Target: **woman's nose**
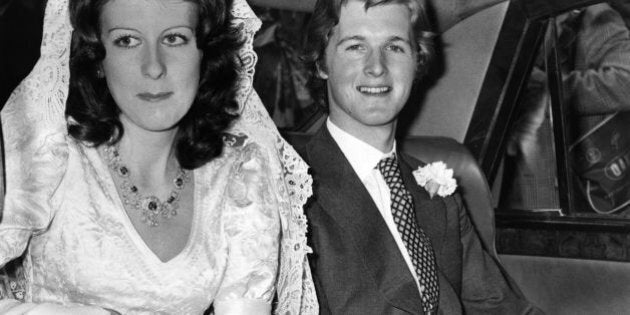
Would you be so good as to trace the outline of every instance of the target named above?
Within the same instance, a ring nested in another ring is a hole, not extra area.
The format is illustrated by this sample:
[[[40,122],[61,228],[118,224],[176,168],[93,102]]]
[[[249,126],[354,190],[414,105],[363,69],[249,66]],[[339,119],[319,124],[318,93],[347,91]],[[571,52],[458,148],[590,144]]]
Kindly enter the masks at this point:
[[[153,79],[158,79],[165,75],[167,70],[162,53],[158,47],[147,47],[143,54],[143,60],[141,68],[142,74],[147,77]]]
[[[386,72],[386,64],[384,59],[384,55],[381,51],[377,49],[372,49],[369,53],[366,58],[367,58],[365,65],[365,69],[364,70],[367,75],[374,76],[379,76]]]

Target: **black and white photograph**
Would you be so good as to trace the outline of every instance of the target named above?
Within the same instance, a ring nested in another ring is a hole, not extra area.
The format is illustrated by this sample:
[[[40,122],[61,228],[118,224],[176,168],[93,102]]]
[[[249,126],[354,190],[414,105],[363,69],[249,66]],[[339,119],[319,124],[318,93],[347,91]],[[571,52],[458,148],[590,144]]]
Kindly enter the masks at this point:
[[[1,0],[0,11],[0,314],[15,315],[265,315],[435,315],[510,314],[597,315],[630,314],[630,0]]]

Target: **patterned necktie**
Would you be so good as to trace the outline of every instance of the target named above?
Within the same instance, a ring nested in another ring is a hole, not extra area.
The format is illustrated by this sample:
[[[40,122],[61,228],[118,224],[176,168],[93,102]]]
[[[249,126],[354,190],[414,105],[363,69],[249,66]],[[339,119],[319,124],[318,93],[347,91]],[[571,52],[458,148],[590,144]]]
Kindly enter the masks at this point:
[[[393,219],[396,225],[414,266],[419,280],[423,307],[425,313],[429,313],[436,310],[439,296],[439,290],[434,253],[429,238],[422,230],[417,223],[412,196],[406,189],[402,180],[401,173],[395,156],[391,156],[383,159],[378,163],[377,167],[382,174],[390,190],[391,198],[391,210],[393,215]]]

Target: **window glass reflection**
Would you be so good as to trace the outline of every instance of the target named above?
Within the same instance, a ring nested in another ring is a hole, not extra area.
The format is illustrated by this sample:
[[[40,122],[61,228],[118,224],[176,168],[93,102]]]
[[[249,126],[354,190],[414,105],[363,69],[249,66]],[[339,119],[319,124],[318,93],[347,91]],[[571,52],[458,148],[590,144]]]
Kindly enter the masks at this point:
[[[520,99],[516,114],[516,120],[512,127],[508,141],[503,175],[504,181],[501,194],[501,209],[506,209],[536,211],[559,211],[560,207],[558,197],[557,177],[550,106],[550,98],[547,83],[547,74],[544,50],[541,46],[524,92]]]
[[[554,36],[559,68],[561,73],[563,90],[560,94],[565,105],[568,125],[564,127],[569,139],[570,176],[573,184],[574,209],[563,209],[563,214],[576,215],[612,215],[630,218],[630,33],[628,24],[630,9],[630,3],[620,0],[598,4],[564,13],[553,19],[545,41]],[[516,112],[516,122],[510,133],[505,161],[500,204],[500,209],[509,210],[548,211],[559,208],[556,164],[553,131],[553,120],[550,114],[551,102],[547,85],[548,76],[546,64],[549,53],[541,48]]]
[[[570,153],[574,173],[575,211],[579,213],[592,214],[612,214],[630,217],[629,205],[630,200],[630,33],[627,23],[629,16],[622,16],[629,12],[630,4],[625,1],[613,1],[598,4],[564,14],[557,18],[560,64],[562,72],[565,100],[568,106],[571,123],[568,127],[572,138]]]

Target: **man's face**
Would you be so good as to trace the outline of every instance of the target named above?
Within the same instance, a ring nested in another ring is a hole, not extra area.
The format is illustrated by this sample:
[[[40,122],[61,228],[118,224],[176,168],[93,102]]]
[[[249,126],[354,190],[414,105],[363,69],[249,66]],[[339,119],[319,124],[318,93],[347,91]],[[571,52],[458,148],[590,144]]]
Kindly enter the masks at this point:
[[[356,0],[350,0],[346,5],[342,6],[338,25],[334,27],[325,52],[325,68],[320,68],[319,74],[327,83],[330,118],[337,126],[359,138],[372,128],[387,128],[394,129],[397,116],[408,99],[415,75],[417,55],[411,35],[412,26],[410,19],[411,13],[407,6],[399,4],[390,4],[374,6],[365,11],[363,2]]]

